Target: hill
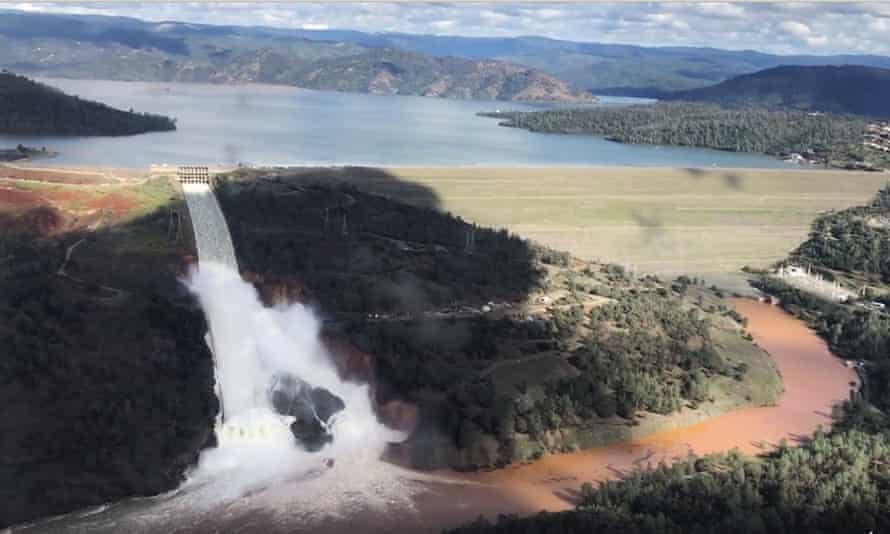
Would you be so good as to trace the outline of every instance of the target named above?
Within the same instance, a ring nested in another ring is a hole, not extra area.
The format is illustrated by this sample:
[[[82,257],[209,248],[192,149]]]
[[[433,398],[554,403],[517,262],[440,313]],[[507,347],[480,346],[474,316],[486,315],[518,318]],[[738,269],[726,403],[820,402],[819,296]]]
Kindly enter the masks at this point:
[[[0,72],[0,133],[20,135],[129,135],[155,131],[176,130],[175,120],[163,116],[118,110],[103,104],[68,95],[54,88],[8,72]]]
[[[835,160],[846,163],[850,146],[861,145],[868,121],[859,117],[822,114],[816,115],[801,111],[783,111],[761,108],[725,109],[713,104],[678,102],[661,103],[620,107],[598,107],[527,112],[506,112],[484,113],[480,115],[504,119],[500,124],[540,132],[600,135],[616,142],[645,144],[691,146],[741,152],[752,152],[779,155],[795,152],[813,154],[812,159],[824,162]]]
[[[551,514],[544,513],[527,518],[503,517],[493,524],[484,519],[454,530],[450,534],[497,534],[514,532],[560,534],[579,532],[679,533],[684,532],[803,532],[826,533],[886,531],[890,526],[890,491],[886,483],[890,474],[890,323],[890,317],[882,311],[862,306],[861,302],[836,303],[795,288],[774,277],[765,276],[755,283],[768,294],[777,297],[785,309],[807,321],[830,345],[832,350],[846,358],[861,360],[860,376],[864,384],[843,406],[830,433],[819,431],[812,437],[800,436],[800,447],[791,448],[782,442],[776,451],[762,458],[748,458],[735,452],[698,457],[691,453],[688,459],[628,473],[620,480],[603,482],[597,487],[587,483],[579,488],[576,510]],[[886,212],[890,189],[883,189],[870,205],[845,211],[845,219]],[[873,269],[857,258],[833,271],[849,277],[867,277]],[[832,236],[839,249],[855,250],[863,241],[857,233],[841,231]],[[806,258],[837,266],[835,251],[814,248]],[[815,222],[814,234],[822,234],[825,219]]]
[[[725,106],[742,107],[752,106],[773,109],[793,109],[806,111],[861,115],[882,118],[890,117],[890,103],[885,95],[890,94],[890,69],[851,65],[838,66],[780,66],[732,78],[710,87],[662,95],[666,99],[717,103]]]
[[[783,386],[767,355],[744,337],[743,328],[719,294],[684,276],[674,282],[630,276],[620,266],[574,260],[569,254],[538,246],[508,232],[479,227],[435,210],[416,207],[364,192],[351,185],[331,186],[339,181],[364,177],[380,183],[395,179],[368,169],[321,170],[239,171],[218,188],[221,206],[232,226],[232,237],[242,267],[272,296],[297,298],[325,312],[329,333],[373,363],[372,379],[378,403],[401,402],[416,406],[420,415],[417,429],[402,450],[407,462],[416,467],[474,469],[531,460],[545,453],[619,442],[656,431],[681,420],[689,424],[739,406],[772,404]],[[424,196],[424,188],[415,184],[412,197]]]
[[[310,89],[345,91],[379,94],[392,94],[471,99],[524,101],[583,102],[596,100],[591,95],[576,90],[553,77],[520,65],[490,60],[475,61],[452,57],[438,58],[391,49],[371,49],[359,54],[334,57],[306,63],[292,61],[284,54],[267,50],[244,54],[234,59],[220,71],[210,75],[214,81],[232,81],[239,80],[289,84]]]
[[[0,12],[0,41],[5,51],[2,65],[13,70],[51,77],[88,78],[121,80],[232,83],[254,82],[292,85],[316,89],[458,98],[571,102],[593,101],[592,97],[545,73],[505,61],[439,57],[387,47],[372,47],[346,42],[313,41],[283,30],[213,26],[173,23],[150,23],[119,17],[86,17]]]
[[[59,77],[136,80],[227,81],[224,64],[260,52],[274,52],[287,60],[281,65],[270,65],[272,78],[317,60],[357,55],[375,49],[394,49],[432,58],[454,57],[474,61],[498,61],[521,65],[545,73],[577,88],[600,94],[659,97],[668,92],[709,86],[739,75],[783,65],[860,65],[890,68],[890,57],[867,55],[815,56],[781,56],[756,52],[689,47],[648,47],[558,40],[532,36],[492,38],[366,32],[342,30],[308,30],[235,26],[215,26],[168,21],[155,23],[120,17],[61,15],[0,11],[0,44],[5,52],[2,65],[17,71]]]
[[[345,376],[371,382],[380,416],[392,424],[403,424],[389,406],[416,406],[420,425],[405,452],[414,466],[471,468],[531,459],[547,451],[621,440],[655,430],[675,415],[695,420],[743,405],[772,403],[783,386],[766,353],[745,337],[743,326],[718,294],[684,277],[673,282],[629,276],[619,266],[572,261],[569,255],[534,245],[507,232],[478,227],[434,209],[419,208],[336,183],[349,174],[385,182],[386,172],[370,170],[307,169],[292,171],[243,171],[223,179],[219,195],[246,278],[255,284],[267,305],[299,299],[323,313],[325,340]],[[4,402],[0,444],[0,526],[138,495],[154,495],[174,488],[203,447],[212,446],[216,411],[211,356],[202,336],[207,329],[198,306],[178,280],[194,253],[185,205],[167,178],[132,174],[28,170],[12,173],[0,196],[0,343],[6,349],[0,363],[0,397]],[[408,183],[417,198],[431,195],[423,186]],[[270,179],[255,181],[252,172]]]
[[[814,265],[837,271],[854,272],[890,284],[890,188],[881,191],[870,205],[856,207],[823,215],[814,222],[809,239],[800,245],[791,258],[798,263]]]

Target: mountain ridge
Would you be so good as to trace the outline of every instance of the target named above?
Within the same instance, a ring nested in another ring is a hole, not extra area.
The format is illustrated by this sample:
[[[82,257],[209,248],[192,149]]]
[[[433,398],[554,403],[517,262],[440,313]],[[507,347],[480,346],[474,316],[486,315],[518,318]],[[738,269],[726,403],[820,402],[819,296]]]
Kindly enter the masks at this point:
[[[284,53],[295,70],[304,66],[301,61],[326,59],[388,48],[435,58],[452,57],[474,60],[496,60],[526,66],[558,79],[583,91],[620,96],[660,97],[664,93],[705,87],[741,75],[785,64],[807,65],[850,64],[890,68],[890,57],[874,55],[797,55],[783,56],[748,50],[726,50],[704,47],[647,47],[635,45],[568,41],[532,36],[510,37],[477,37],[364,32],[353,30],[304,30],[258,26],[208,25],[172,21],[150,22],[124,17],[42,14],[0,10],[0,43],[7,52],[4,66],[42,76],[152,80],[166,80],[157,73],[171,68],[166,62],[196,71],[212,70],[227,56],[269,48]],[[76,49],[64,48],[74,40],[80,41]],[[187,56],[178,53],[183,47],[189,51]],[[125,63],[120,56],[133,60]]]
[[[816,112],[845,113],[883,118],[890,117],[890,102],[881,95],[890,94],[890,69],[853,65],[800,66],[796,65],[783,65],[730,79],[710,87],[667,94],[662,97],[667,99],[715,103],[731,107],[756,106],[771,108],[793,109]]]

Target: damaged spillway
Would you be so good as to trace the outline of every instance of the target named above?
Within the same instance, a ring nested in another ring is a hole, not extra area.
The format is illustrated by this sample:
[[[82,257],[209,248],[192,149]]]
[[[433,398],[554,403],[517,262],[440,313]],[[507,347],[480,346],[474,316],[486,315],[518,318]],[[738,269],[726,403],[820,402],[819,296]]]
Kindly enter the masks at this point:
[[[228,227],[210,183],[182,182],[197,243],[199,266],[192,272],[187,284],[198,299],[208,321],[222,416],[217,426],[218,447],[203,452],[196,474],[238,472],[240,478],[263,484],[278,476],[310,471],[321,465],[329,467],[341,457],[367,456],[376,462],[388,442],[399,440],[403,437],[378,423],[367,386],[343,381],[320,338],[320,322],[311,310],[299,304],[264,307],[254,286],[241,279]]]

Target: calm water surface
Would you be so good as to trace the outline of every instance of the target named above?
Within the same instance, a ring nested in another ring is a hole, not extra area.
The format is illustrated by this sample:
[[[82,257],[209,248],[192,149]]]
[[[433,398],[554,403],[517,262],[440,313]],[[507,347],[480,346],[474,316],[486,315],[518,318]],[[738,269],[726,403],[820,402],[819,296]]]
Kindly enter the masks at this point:
[[[498,120],[476,116],[477,111],[540,109],[544,106],[505,102],[466,101],[404,96],[385,96],[315,91],[279,86],[223,86],[219,85],[43,79],[66,92],[121,108],[168,115],[178,119],[178,131],[114,138],[0,136],[0,147],[21,143],[48,147],[61,153],[52,164],[138,168],[156,164],[234,164],[240,162],[269,165],[342,164],[393,165],[608,165],[759,168],[786,168],[789,164],[766,156],[690,148],[628,145],[609,142],[597,137],[544,134],[498,126]],[[601,105],[619,105],[642,100],[603,97]]]

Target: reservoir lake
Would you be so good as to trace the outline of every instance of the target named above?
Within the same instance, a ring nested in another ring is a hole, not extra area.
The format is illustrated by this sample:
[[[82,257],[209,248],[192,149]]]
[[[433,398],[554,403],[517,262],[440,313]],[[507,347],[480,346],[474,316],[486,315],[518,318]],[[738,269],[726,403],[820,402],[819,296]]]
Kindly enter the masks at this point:
[[[50,79],[39,80],[65,92],[122,109],[167,115],[177,119],[178,130],[122,137],[76,137],[0,135],[0,148],[22,144],[52,149],[60,154],[51,160],[52,165],[145,168],[153,164],[258,165],[363,165],[371,166],[428,165],[544,166],[559,165],[755,168],[790,168],[790,164],[769,156],[693,148],[619,144],[594,136],[545,134],[498,126],[498,120],[475,115],[483,111],[548,109],[570,106],[493,101],[468,101],[425,97],[328,92],[269,85],[226,85]],[[649,102],[643,99],[602,97],[597,105],[610,106]]]

